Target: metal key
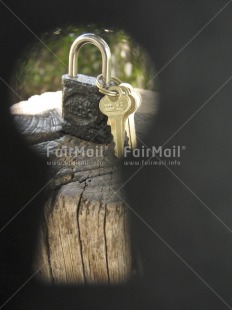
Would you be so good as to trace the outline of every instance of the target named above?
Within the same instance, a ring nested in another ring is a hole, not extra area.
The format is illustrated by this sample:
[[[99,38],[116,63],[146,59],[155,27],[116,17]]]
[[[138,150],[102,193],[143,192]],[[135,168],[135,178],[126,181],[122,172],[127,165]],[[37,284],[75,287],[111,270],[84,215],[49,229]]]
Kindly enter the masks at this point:
[[[130,84],[126,84],[126,83],[124,84],[131,86],[131,88],[126,86],[122,85],[123,83],[119,85],[122,90],[123,90],[124,94],[130,97],[131,101],[131,107],[129,112],[130,114],[127,119],[125,123],[125,130],[126,130],[129,142],[129,146],[130,144],[130,136],[129,132],[130,132],[128,128],[128,121],[131,115],[132,115],[131,113],[135,112],[136,108],[136,104],[135,99],[134,97],[130,95],[132,86]],[[108,119],[108,125],[112,125],[110,123],[110,119]],[[135,138],[136,140],[136,137]]]
[[[120,86],[127,95],[130,96],[130,97],[132,101],[131,110],[130,109],[131,114],[129,115],[125,125],[125,129],[127,134],[128,140],[128,144],[131,149],[135,148],[136,146],[136,135],[134,119],[134,114],[137,108],[136,97],[132,95],[133,89],[133,87],[129,84],[125,83],[121,83]]]
[[[112,86],[107,90],[112,91],[116,91],[117,96],[113,96],[107,95],[103,97],[100,101],[99,106],[100,111],[104,114],[108,116],[108,122],[111,126],[111,131],[115,144],[115,156],[119,158],[123,155],[124,144],[125,132],[125,123],[130,113],[131,107],[131,103],[132,105],[131,99],[128,95],[124,93],[120,86]]]
[[[129,116],[125,127],[128,137],[128,143],[130,148],[133,149],[137,147],[137,142],[136,133],[134,116],[136,111],[139,107],[141,104],[142,99],[140,94],[134,90],[134,89],[130,84],[126,83],[121,83],[120,86],[124,90],[127,88],[129,91],[129,95],[134,99],[132,99],[135,103],[135,107],[131,114]]]

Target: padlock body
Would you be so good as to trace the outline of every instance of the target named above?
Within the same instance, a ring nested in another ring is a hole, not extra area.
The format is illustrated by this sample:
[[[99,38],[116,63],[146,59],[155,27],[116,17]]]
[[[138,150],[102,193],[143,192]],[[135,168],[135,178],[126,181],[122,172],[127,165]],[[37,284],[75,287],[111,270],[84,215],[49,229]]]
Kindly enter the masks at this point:
[[[82,139],[99,143],[109,143],[112,141],[112,137],[110,128],[107,124],[107,116],[103,115],[99,109],[99,101],[103,96],[96,85],[96,78],[80,74],[76,77],[72,78],[67,74],[62,76],[63,92],[62,101],[63,121],[64,119],[63,128],[64,132]]]

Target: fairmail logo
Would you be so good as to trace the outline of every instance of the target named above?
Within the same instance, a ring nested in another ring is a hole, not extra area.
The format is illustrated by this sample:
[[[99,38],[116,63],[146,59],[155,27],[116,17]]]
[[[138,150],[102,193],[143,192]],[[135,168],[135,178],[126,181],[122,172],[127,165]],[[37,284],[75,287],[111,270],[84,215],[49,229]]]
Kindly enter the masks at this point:
[[[96,146],[92,148],[88,148],[84,146],[79,147],[77,146],[71,147],[63,146],[60,148],[47,147],[47,157],[49,158],[50,156],[60,158],[72,158],[83,157],[94,158],[103,157],[104,153],[106,147],[103,145],[99,145],[101,146],[96,145]]]
[[[170,148],[164,148],[161,146],[153,146],[150,148],[144,147],[146,146],[141,146],[141,148],[136,148],[132,149],[128,146],[127,145],[124,149],[124,158],[128,157],[130,155],[131,157],[131,155],[136,158],[147,158],[156,157],[156,156],[160,158],[180,158],[182,153],[182,151],[186,150],[186,146],[178,146],[174,145]]]

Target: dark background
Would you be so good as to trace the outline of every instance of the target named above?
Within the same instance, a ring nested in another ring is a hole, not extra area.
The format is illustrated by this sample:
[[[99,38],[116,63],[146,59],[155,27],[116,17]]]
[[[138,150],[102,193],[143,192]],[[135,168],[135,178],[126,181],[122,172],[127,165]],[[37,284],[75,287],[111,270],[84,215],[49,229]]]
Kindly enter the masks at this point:
[[[41,192],[0,234],[1,268],[0,272],[1,298],[0,309],[128,309],[180,309],[215,310],[232,309],[232,237],[231,142],[232,124],[231,120],[232,104],[231,81],[218,90],[232,75],[232,4],[229,4],[159,75],[161,100],[159,114],[144,142],[149,145],[162,145],[181,126],[216,92],[215,96],[169,141],[167,146],[184,144],[187,148],[181,159],[181,166],[171,168],[178,178],[165,167],[143,167],[126,186],[130,206],[150,225],[153,231],[131,212],[133,244],[140,256],[144,276],[120,287],[38,287],[33,278],[2,308],[2,304],[32,275],[31,266],[38,222],[42,211],[40,207],[45,198],[45,193]],[[158,72],[228,1],[213,0],[179,1],[152,0],[148,1],[63,1],[5,1],[8,7],[38,36],[49,30],[65,24],[93,23],[107,27],[117,26],[131,34],[150,54],[154,61]],[[48,180],[47,172],[40,158],[31,152],[15,128],[8,110],[10,90],[1,79],[1,153],[1,182],[0,221],[2,227],[29,201]],[[0,2],[0,27],[1,31],[0,72],[4,81],[9,82],[15,61],[27,46],[38,39]],[[136,171],[136,167],[129,169],[123,167],[125,180]],[[207,208],[211,209],[222,221],[218,220]]]

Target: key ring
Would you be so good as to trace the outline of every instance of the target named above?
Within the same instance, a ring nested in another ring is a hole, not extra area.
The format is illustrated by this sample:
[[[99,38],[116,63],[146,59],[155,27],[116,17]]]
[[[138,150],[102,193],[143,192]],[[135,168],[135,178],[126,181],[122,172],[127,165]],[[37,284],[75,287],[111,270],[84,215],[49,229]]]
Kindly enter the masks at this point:
[[[97,76],[96,81],[96,85],[99,89],[99,92],[105,95],[114,96],[114,97],[119,95],[118,94],[116,91],[110,91],[103,87],[104,84],[100,82],[101,79],[103,83],[103,81],[102,76],[103,78],[102,74],[101,74]],[[116,85],[117,87],[117,85],[121,84],[121,82],[118,78],[114,77],[111,77],[111,81],[115,83]]]

